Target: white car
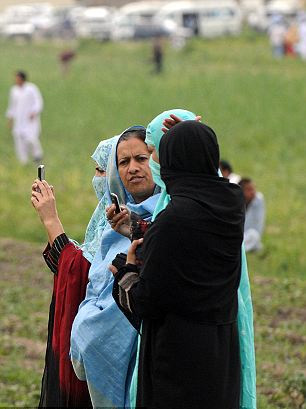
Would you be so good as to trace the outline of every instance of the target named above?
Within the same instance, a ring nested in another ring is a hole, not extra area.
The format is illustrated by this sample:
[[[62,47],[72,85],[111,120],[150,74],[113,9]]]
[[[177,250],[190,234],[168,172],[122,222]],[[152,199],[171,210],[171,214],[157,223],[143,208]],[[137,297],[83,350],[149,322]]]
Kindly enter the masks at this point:
[[[77,36],[81,38],[93,38],[101,40],[108,40],[111,38],[112,24],[112,20],[114,12],[113,8],[107,7],[89,7],[84,9],[81,14],[78,18],[77,24],[75,24],[75,31]]]
[[[31,6],[23,6],[12,6],[7,8],[3,13],[1,19],[1,35],[8,38],[11,37],[23,37],[31,40],[35,30],[35,26],[30,21],[34,14],[34,8]]]
[[[177,29],[182,27],[191,31],[195,35],[202,37],[214,37],[229,34],[236,35],[240,33],[242,26],[242,16],[240,8],[236,1],[232,0],[222,0],[214,1],[210,0],[200,1],[174,1],[165,4],[155,16],[155,22],[159,22],[169,29],[171,28],[175,34]]]

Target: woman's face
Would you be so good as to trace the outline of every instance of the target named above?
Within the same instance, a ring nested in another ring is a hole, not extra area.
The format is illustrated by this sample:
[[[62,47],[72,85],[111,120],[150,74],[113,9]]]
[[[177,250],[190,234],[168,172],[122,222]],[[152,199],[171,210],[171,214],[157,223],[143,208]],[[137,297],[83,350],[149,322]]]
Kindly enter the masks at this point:
[[[153,193],[155,185],[154,183],[149,165],[149,160],[150,154],[146,144],[136,137],[132,137],[127,140],[120,142],[117,148],[117,159],[119,176],[128,192],[131,193],[136,203],[139,203],[151,196]]]

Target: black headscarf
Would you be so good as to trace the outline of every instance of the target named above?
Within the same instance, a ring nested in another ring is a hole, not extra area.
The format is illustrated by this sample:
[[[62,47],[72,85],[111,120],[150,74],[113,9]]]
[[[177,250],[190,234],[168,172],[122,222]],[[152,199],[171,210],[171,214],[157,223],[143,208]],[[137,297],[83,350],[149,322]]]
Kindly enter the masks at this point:
[[[187,120],[180,123],[171,128],[161,139],[159,151],[159,155],[161,170],[161,176],[166,185],[167,192],[173,198],[177,196],[193,199],[203,206],[211,214],[205,221],[207,228],[211,227],[214,232],[221,234],[230,234],[229,227],[234,234],[233,227],[240,235],[243,231],[244,215],[244,202],[242,192],[238,185],[229,183],[228,179],[218,176],[219,158],[219,147],[216,135],[212,129],[206,125],[196,121]],[[219,225],[220,232],[215,230]],[[222,220],[222,224],[218,223]]]
[[[194,121],[184,121],[174,126],[162,137],[159,150],[159,156],[161,168],[161,176],[171,197],[171,201],[164,211],[160,213],[145,237],[143,246],[144,256],[144,263],[141,276],[141,282],[137,290],[143,303],[138,301],[139,315],[143,317],[150,313],[145,310],[154,307],[154,311],[169,311],[196,321],[216,323],[230,322],[235,319],[237,311],[237,290],[240,282],[241,262],[241,246],[243,238],[244,214],[244,201],[242,192],[239,186],[231,183],[226,179],[218,176],[219,150],[217,139],[212,129],[201,123]]]
[[[166,176],[166,171],[170,171],[181,172],[185,174],[197,174],[203,176],[218,176],[219,158],[219,148],[216,135],[211,128],[197,121],[192,120],[188,120],[180,123],[173,127],[162,137],[159,150],[160,162],[164,176]]]

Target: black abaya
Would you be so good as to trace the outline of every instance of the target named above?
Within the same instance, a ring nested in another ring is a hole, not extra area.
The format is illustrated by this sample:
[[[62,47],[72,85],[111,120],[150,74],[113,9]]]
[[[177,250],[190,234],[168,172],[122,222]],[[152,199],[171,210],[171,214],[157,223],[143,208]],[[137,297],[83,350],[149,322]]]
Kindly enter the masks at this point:
[[[194,125],[194,121],[187,121],[171,129],[162,139],[160,147],[161,173],[172,199],[167,207],[157,218],[145,236],[143,247],[143,263],[139,277],[132,273],[133,266],[129,265],[121,269],[115,279],[114,296],[118,304],[120,295],[121,306],[143,320],[138,373],[137,406],[152,409],[239,409],[240,375],[239,342],[237,327],[238,290],[241,266],[241,247],[243,235],[244,213],[243,197],[240,188],[217,176],[219,153],[213,131],[201,124]],[[200,153],[203,163],[196,159]],[[184,139],[187,133],[189,146]]]

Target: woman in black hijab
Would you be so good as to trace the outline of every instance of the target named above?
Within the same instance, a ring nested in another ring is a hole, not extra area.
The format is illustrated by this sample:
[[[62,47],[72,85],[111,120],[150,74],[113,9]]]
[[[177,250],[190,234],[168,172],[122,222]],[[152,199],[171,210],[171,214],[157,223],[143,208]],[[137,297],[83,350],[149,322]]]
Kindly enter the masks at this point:
[[[134,242],[131,247],[126,265],[116,274],[113,294],[120,307],[132,322],[143,320],[138,373],[137,406],[152,409],[239,409],[240,382],[239,340],[237,330],[237,294],[240,278],[244,217],[244,202],[240,187],[218,176],[219,150],[216,136],[212,128],[195,121],[184,121],[174,126],[162,137],[159,150],[161,175],[171,199],[169,205],[159,215],[145,236],[142,247],[142,264],[140,271],[136,265],[135,249],[140,242]]]

